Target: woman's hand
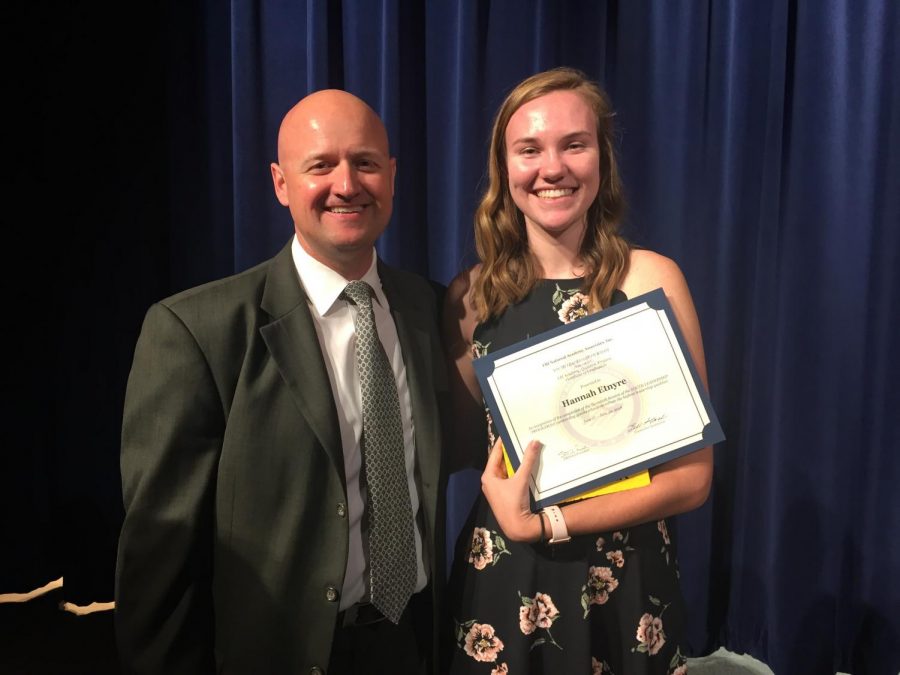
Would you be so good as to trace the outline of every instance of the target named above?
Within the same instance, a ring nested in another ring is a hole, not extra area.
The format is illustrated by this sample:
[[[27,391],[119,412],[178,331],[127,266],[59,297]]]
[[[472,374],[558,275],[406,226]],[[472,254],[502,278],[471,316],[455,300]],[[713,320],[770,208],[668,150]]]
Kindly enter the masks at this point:
[[[532,440],[526,447],[523,460],[519,468],[513,476],[509,477],[503,457],[503,447],[502,440],[498,439],[492,449],[482,476],[482,489],[504,535],[512,541],[534,542],[541,539],[541,515],[532,513],[530,509],[528,483],[529,476],[543,446],[539,441]]]

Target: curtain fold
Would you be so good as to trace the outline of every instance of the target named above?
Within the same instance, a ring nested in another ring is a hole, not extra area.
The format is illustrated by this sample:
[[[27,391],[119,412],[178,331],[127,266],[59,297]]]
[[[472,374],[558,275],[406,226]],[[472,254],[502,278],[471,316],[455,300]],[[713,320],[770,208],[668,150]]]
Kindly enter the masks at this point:
[[[384,118],[399,163],[394,218],[377,249],[386,260],[446,283],[473,258],[472,214],[483,186],[489,130],[494,112],[510,87],[531,73],[560,64],[579,67],[604,84],[613,99],[620,131],[622,171],[630,204],[626,235],[677,260],[689,281],[704,331],[711,393],[729,439],[717,448],[713,497],[701,510],[678,518],[683,582],[692,609],[691,642],[696,653],[724,646],[762,658],[778,672],[874,672],[897,665],[900,593],[890,571],[900,569],[898,505],[892,489],[899,479],[897,432],[889,420],[898,400],[890,381],[900,370],[890,343],[898,328],[898,118],[897,8],[890,0],[828,0],[814,6],[785,0],[699,2],[414,2],[399,0],[287,3],[232,0],[230,26],[232,86],[235,268],[240,269],[272,253],[291,233],[288,215],[272,198],[268,175],[279,119],[291,104],[311,90],[327,86],[345,87],[370,103]],[[475,491],[474,476],[456,476],[451,491],[451,531],[457,531]]]
[[[97,8],[82,12],[75,6],[57,20],[33,10],[38,24],[65,37],[34,56],[40,66],[45,126],[38,183],[54,188],[53,221],[24,243],[43,254],[33,268],[55,270],[64,281],[62,329],[26,291],[10,313],[25,320],[11,379],[21,385],[9,409],[35,423],[12,432],[8,445],[23,449],[14,499],[34,506],[12,533],[58,527],[65,504],[78,504],[77,527],[122,517],[111,509],[122,396],[132,346],[148,302],[193,285],[245,269],[273,255],[292,235],[291,215],[274,199],[270,176],[280,119],[295,102],[314,89],[339,86],[361,96],[385,119],[398,168],[393,222],[377,247],[382,258],[446,284],[473,259],[472,215],[483,187],[491,117],[511,86],[538,70],[564,64],[581,68],[607,88],[617,112],[621,166],[630,206],[625,235],[678,261],[690,285],[703,329],[712,400],[728,437],[716,450],[713,494],[705,507],[677,519],[683,585],[691,612],[690,641],[695,654],[724,647],[757,656],[779,673],[896,673],[900,668],[900,438],[897,431],[900,313],[900,10],[895,0],[638,1],[458,0],[208,0],[203,3],[169,3],[152,13],[132,33],[100,33]],[[98,570],[111,570],[113,560],[101,526],[97,565],[54,559],[54,547],[31,533],[3,565],[19,586],[39,572],[64,573],[71,596],[88,598]],[[478,486],[474,475],[456,475],[450,489],[450,529],[457,532]],[[60,178],[60,149],[78,161],[81,183]]]

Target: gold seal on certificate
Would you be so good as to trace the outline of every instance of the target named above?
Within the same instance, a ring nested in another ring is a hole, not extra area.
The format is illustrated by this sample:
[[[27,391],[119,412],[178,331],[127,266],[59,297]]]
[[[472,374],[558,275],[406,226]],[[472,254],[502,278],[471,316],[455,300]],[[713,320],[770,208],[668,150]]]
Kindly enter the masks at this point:
[[[534,438],[545,445],[530,481],[535,508],[557,503],[681,455],[725,439],[685,345],[670,306],[661,288],[473,361],[476,373],[513,467],[519,468],[526,444]]]

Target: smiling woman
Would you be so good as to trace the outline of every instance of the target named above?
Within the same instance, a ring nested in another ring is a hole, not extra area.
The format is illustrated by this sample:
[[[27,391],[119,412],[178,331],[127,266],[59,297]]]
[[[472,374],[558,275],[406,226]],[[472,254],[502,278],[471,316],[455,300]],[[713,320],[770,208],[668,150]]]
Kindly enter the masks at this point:
[[[567,248],[577,250],[576,274],[591,283],[585,294],[576,296],[595,309],[609,304],[629,261],[629,245],[617,232],[626,204],[614,151],[613,110],[605,92],[572,69],[554,69],[525,80],[510,93],[496,116],[488,159],[489,184],[475,214],[475,242],[481,266],[473,279],[472,298],[480,319],[500,313],[507,306],[522,301],[540,278],[566,278],[572,276]]]
[[[530,247],[551,247],[569,240],[575,248],[583,238],[588,207],[596,199],[599,189],[599,153],[596,122],[590,107],[582,96],[572,91],[555,91],[523,105],[511,117],[505,133],[509,190],[514,203],[523,214]],[[544,270],[549,277],[557,277],[556,270]]]
[[[477,502],[459,543],[450,583],[457,645],[450,672],[481,673],[481,661],[495,663],[494,673],[684,673],[686,668],[685,609],[679,586],[674,541],[665,518],[700,506],[708,496],[712,469],[711,448],[704,448],[652,469],[650,485],[553,506],[535,515],[529,508],[528,481],[542,447],[535,439],[514,476],[507,475],[499,442],[493,445],[482,478],[483,499]],[[493,129],[489,161],[490,182],[476,214],[475,233],[481,264],[460,274],[448,288],[444,327],[454,391],[455,453],[468,456],[497,437],[490,416],[485,430],[485,411],[471,360],[660,286],[668,296],[701,378],[706,382],[702,343],[696,314],[683,276],[675,263],[651,251],[631,249],[617,231],[624,206],[612,142],[611,110],[603,92],[576,70],[558,69],[534,75],[514,88],[500,108]],[[564,405],[597,395],[597,387],[566,401]]]

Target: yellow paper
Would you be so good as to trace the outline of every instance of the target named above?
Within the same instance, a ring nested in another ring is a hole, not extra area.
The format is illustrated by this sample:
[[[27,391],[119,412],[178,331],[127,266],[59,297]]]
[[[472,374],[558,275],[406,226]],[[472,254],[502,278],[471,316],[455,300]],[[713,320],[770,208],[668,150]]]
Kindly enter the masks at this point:
[[[649,470],[645,469],[635,474],[625,477],[613,482],[567,499],[559,503],[563,504],[577,501],[597,496],[646,486],[650,484]],[[503,455],[508,474],[510,476],[515,473],[504,446],[503,451]]]

